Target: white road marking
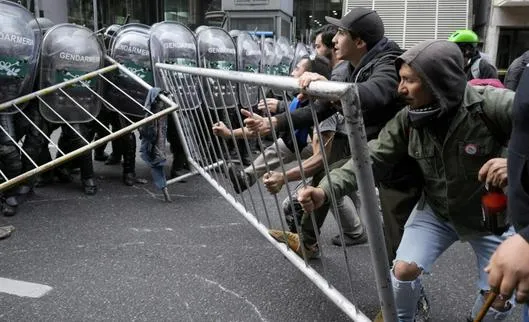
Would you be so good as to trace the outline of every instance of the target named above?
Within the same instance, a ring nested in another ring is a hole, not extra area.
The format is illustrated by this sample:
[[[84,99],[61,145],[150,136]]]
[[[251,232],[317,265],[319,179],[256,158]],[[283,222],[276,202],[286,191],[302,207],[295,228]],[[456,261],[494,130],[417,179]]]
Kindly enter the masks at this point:
[[[4,278],[0,278],[0,292],[18,296],[22,297],[39,298],[43,296],[54,288],[46,285],[16,280]]]
[[[261,321],[265,322],[268,321],[264,318],[256,305],[250,301],[245,297],[237,293],[232,290],[228,289],[219,283],[208,279],[202,276],[195,274],[194,273],[194,277],[202,280],[208,283],[216,286],[225,292],[231,294],[239,299],[243,300],[246,303],[252,307],[253,309],[257,314]]]
[[[150,232],[154,232],[171,231],[175,231],[171,228],[166,227],[164,228],[140,228],[132,227],[131,230],[135,232],[146,232],[146,233]]]
[[[221,225],[200,225],[200,228],[203,229],[212,229],[223,228],[227,226],[235,226],[242,225],[242,223],[227,223],[229,224]]]

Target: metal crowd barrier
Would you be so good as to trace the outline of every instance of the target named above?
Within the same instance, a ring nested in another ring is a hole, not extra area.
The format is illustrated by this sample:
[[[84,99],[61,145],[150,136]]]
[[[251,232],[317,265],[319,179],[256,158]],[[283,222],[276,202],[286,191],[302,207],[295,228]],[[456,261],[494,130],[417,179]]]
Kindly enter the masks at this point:
[[[36,128],[52,148],[57,149],[58,153],[57,157],[51,161],[40,165],[38,160],[34,160],[22,147],[23,138],[17,138],[10,134],[2,125],[0,129],[19,150],[21,157],[27,158],[34,168],[10,179],[0,170],[0,177],[3,181],[0,185],[0,192],[15,186],[40,173],[47,171],[103,144],[130,132],[154,120],[169,114],[177,109],[177,104],[164,95],[159,95],[160,99],[166,103],[167,108],[157,113],[152,113],[139,102],[128,95],[108,78],[108,73],[118,70],[134,80],[145,88],[146,92],[152,87],[126,68],[107,57],[112,65],[63,82],[0,104],[0,111],[5,109],[12,108],[17,111],[18,117],[32,127]],[[61,150],[56,141],[52,139],[51,133],[45,133],[39,124],[35,124],[29,115],[28,109],[38,108],[38,104],[29,104],[27,103],[36,102],[44,105],[67,126],[84,142],[84,146],[67,153]],[[55,107],[51,105],[47,98],[51,95],[60,95],[71,102],[71,108],[81,110],[94,122],[106,130],[106,135],[94,141],[90,142],[80,133],[73,128],[72,124],[59,115]],[[81,86],[91,91],[96,99],[105,105],[100,108],[107,108],[121,116],[127,124],[119,130],[114,130],[104,125],[95,117],[88,112],[86,107],[76,100],[74,96],[68,94],[68,88],[74,86]],[[107,86],[115,87],[123,96],[122,104],[136,104],[145,110],[146,117],[138,121],[134,121],[107,100],[103,91],[95,91],[84,82],[91,79],[99,79]],[[20,108],[24,104],[28,104],[25,109]]]
[[[237,193],[229,178],[229,167],[242,163],[242,153],[233,137],[226,139],[215,136],[211,130],[212,123],[222,120],[231,128],[238,128],[243,120],[237,111],[241,106],[232,102],[253,102],[252,97],[258,90],[260,98],[265,97],[264,88],[272,88],[283,93],[283,100],[289,101],[285,91],[299,91],[297,80],[287,77],[188,67],[179,65],[155,64],[164,76],[165,88],[170,94],[158,96],[168,107],[154,114],[145,108],[146,117],[135,121],[107,101],[104,92],[95,91],[83,82],[97,78],[107,86],[113,86],[123,94],[123,104],[136,104],[144,108],[142,104],[128,95],[108,78],[108,73],[118,69],[148,90],[152,87],[123,66],[106,57],[112,65],[1,104],[0,110],[10,108],[14,109],[44,136],[49,145],[57,149],[59,156],[43,165],[32,159],[22,147],[21,138],[8,136],[12,143],[19,149],[21,157],[28,158],[34,168],[13,178],[9,178],[1,171],[0,192],[24,182],[34,175],[47,171],[80,155],[100,145],[117,138],[161,117],[171,114],[183,144],[184,152],[193,171],[188,174],[169,180],[168,185],[198,173],[210,184],[253,226],[332,301],[354,321],[370,321],[354,304],[352,299],[357,291],[353,286],[352,277],[354,269],[344,246],[341,253],[344,269],[339,269],[339,280],[335,282],[331,276],[336,263],[335,257],[326,256],[328,249],[317,237],[322,256],[319,264],[300,257],[284,244],[279,243],[269,235],[268,228],[286,228],[279,198],[283,196],[293,201],[294,186],[286,184],[282,194],[270,195],[260,182],[241,193]],[[360,215],[367,232],[375,277],[376,285],[385,321],[395,321],[396,316],[376,192],[366,143],[364,127],[354,85],[332,82],[313,82],[305,92],[310,95],[341,101],[358,182],[361,205]],[[46,96],[58,93],[72,102],[72,108],[78,108],[89,114],[92,120],[107,131],[107,135],[91,142],[82,137],[69,122],[63,122],[86,143],[80,148],[65,154],[48,132],[44,133],[26,114],[28,109],[37,107],[29,105],[22,109],[22,105],[36,100],[53,112],[55,108],[47,103]],[[73,85],[86,87],[108,108],[117,113],[127,121],[127,125],[119,130],[110,129],[86,111],[83,106],[67,93],[67,88]],[[346,290],[340,289],[343,283],[344,274],[349,284],[348,297],[343,294]],[[261,154],[265,147],[265,139],[258,136],[257,141]],[[301,165],[300,152],[296,148],[294,165]],[[244,148],[251,152],[250,140],[244,138]],[[290,136],[294,136],[290,114],[287,114],[290,126]],[[281,161],[279,171],[286,171],[287,164]],[[301,183],[305,186],[309,180],[303,173]],[[277,144],[277,135],[272,131],[273,144]],[[336,213],[336,199],[332,196],[332,205]],[[8,135],[8,130],[0,125],[0,131]],[[245,107],[254,113],[255,105]],[[325,173],[330,172],[326,162]]]
[[[346,270],[339,270],[341,280],[332,281],[330,272],[336,264],[335,259],[325,255],[329,249],[318,239],[322,259],[314,264],[305,257],[301,258],[284,244],[278,242],[269,235],[268,229],[275,228],[286,230],[278,194],[270,195],[259,181],[252,187],[240,193],[241,188],[233,185],[229,175],[230,168],[241,164],[243,151],[239,149],[234,136],[223,138],[215,136],[211,130],[212,124],[220,120],[232,129],[240,127],[242,123],[241,115],[236,111],[241,108],[241,101],[248,102],[257,85],[260,99],[265,97],[264,88],[272,88],[283,93],[284,100],[289,101],[285,91],[300,91],[297,81],[293,78],[250,73],[198,68],[158,63],[156,67],[164,76],[165,87],[180,107],[173,115],[181,138],[185,144],[186,155],[195,172],[201,175],[251,224],[294,265],[312,281],[331,300],[354,321],[370,321],[350,300],[358,291],[353,288],[354,261],[349,261],[347,248],[342,247],[343,260]],[[361,112],[354,85],[334,82],[313,82],[304,92],[314,97],[323,97],[336,101],[340,100],[346,122],[349,144],[353,157],[359,189],[361,205],[360,217],[366,229],[378,293],[385,322],[397,320],[378,204]],[[343,286],[343,275],[347,275],[350,296],[343,295],[336,287],[339,282]],[[293,185],[287,183],[283,193],[292,201]],[[257,144],[261,153],[265,147],[265,138],[257,136]],[[250,151],[254,143],[245,136],[243,147]],[[301,165],[300,151],[295,151],[297,160],[293,162],[295,166]],[[292,139],[294,135],[291,116],[287,113]],[[244,107],[253,113],[258,111],[254,105]],[[309,179],[302,173],[301,184],[306,185]],[[286,171],[287,165],[280,161],[280,171]],[[325,172],[330,172],[324,152]],[[272,131],[273,144],[277,144],[277,135]],[[332,196],[332,204],[336,213],[336,199]],[[313,111],[313,116],[316,125],[316,117]],[[179,178],[167,182],[176,182]],[[314,215],[311,221],[315,224]]]

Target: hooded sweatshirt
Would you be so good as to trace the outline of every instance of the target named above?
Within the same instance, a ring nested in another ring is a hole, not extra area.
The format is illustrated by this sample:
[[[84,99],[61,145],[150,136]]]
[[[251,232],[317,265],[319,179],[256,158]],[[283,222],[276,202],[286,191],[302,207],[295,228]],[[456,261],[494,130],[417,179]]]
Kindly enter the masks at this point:
[[[451,114],[450,111],[454,110],[462,102],[467,83],[466,76],[463,67],[463,56],[456,44],[448,41],[436,41],[432,40],[422,42],[404,53],[396,61],[397,72],[403,63],[408,64],[412,69],[418,73],[422,80],[433,93],[436,102],[433,103],[435,107],[440,109],[438,116],[439,117],[445,114]]]

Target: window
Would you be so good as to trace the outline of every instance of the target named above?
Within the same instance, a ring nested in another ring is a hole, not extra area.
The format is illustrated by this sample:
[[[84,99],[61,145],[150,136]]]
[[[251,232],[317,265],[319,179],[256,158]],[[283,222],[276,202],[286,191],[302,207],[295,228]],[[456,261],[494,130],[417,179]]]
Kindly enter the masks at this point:
[[[257,5],[257,4],[261,5],[265,4],[269,4],[269,0],[235,0],[235,4],[238,5]]]
[[[496,61],[496,65],[498,69],[507,69],[510,64],[516,58],[529,49],[529,29],[515,29],[501,28],[498,43],[498,49]]]
[[[286,20],[282,19],[281,22],[281,36],[283,36],[290,40],[290,22]]]
[[[165,0],[164,12],[164,16],[165,20],[171,21],[175,21],[180,22],[185,24],[189,23],[189,6],[187,0]]]
[[[231,29],[251,31],[275,31],[274,24],[274,18],[232,18],[231,23]]]

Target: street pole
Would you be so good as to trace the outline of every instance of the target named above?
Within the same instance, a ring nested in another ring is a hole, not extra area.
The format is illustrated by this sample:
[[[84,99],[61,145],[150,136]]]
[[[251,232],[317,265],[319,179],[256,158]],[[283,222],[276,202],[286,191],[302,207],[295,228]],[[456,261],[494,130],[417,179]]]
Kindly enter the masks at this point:
[[[36,18],[40,17],[40,10],[39,1],[41,0],[35,0],[34,11],[35,9],[35,16]]]
[[[98,11],[97,0],[93,0],[93,21],[94,25],[93,27],[94,31],[97,31],[98,29]]]

